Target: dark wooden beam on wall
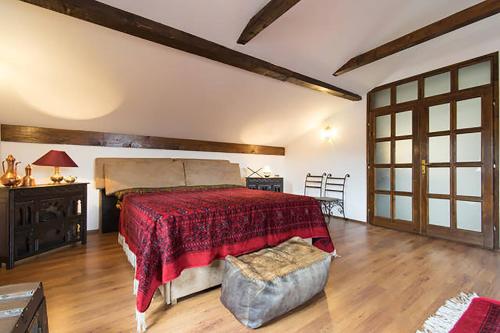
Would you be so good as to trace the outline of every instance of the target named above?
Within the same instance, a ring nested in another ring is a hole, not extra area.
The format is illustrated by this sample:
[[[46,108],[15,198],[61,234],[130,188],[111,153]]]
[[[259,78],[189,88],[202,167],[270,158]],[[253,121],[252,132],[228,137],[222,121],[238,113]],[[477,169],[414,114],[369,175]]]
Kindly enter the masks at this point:
[[[500,13],[500,0],[486,0],[477,4],[417,30],[382,45],[369,51],[350,59],[350,60],[336,71],[333,75],[337,76],[348,72],[414,46],[445,34],[496,14]]]
[[[252,39],[263,30],[271,24],[286,12],[301,0],[271,0],[255,15],[252,17],[241,34],[237,42],[244,45]]]
[[[118,31],[153,42],[180,50],[255,73],[311,89],[354,101],[358,101],[362,98],[354,93],[335,86],[309,77],[234,50],[202,38],[190,34],[163,24],[93,0],[21,0],[21,1],[35,5]]]
[[[122,134],[77,130],[71,130],[47,128],[1,124],[1,141],[29,143],[56,144],[78,145],[108,147],[140,148],[213,152],[253,154],[276,155],[285,156],[285,147],[279,147],[220,142],[186,139],[168,138],[160,137]]]

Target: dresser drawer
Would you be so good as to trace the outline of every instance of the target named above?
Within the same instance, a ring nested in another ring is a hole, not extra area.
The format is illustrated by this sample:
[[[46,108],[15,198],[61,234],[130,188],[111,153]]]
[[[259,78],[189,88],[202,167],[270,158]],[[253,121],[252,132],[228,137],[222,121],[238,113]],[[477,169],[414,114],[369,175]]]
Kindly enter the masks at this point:
[[[17,188],[13,191],[14,199],[16,201],[22,201],[31,200],[34,198],[48,198],[60,196],[61,197],[67,197],[73,195],[77,195],[82,193],[82,191],[86,191],[86,184],[74,184],[70,185],[50,185],[37,187]]]

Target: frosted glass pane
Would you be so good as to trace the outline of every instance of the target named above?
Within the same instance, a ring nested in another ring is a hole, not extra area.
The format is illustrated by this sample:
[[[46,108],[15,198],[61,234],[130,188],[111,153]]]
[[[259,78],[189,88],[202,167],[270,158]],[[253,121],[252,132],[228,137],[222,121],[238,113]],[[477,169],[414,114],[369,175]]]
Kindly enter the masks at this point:
[[[456,157],[457,162],[481,161],[481,133],[469,133],[467,134],[461,134],[457,135],[457,148],[456,146],[457,154],[457,159]]]
[[[375,216],[390,218],[391,217],[390,200],[390,195],[382,194],[375,194]]]
[[[450,201],[447,199],[441,199],[429,198],[428,206],[429,210],[429,215],[428,224],[446,227],[450,227]]]
[[[390,189],[390,169],[388,168],[376,168],[375,171],[375,189],[378,190],[385,190],[389,191]]]
[[[456,208],[457,228],[460,229],[479,232],[482,230],[481,225],[482,218],[481,217],[481,202],[461,201],[456,201]]]
[[[459,129],[463,128],[480,127],[481,125],[481,97],[465,100],[457,102],[457,128]]]
[[[412,133],[412,111],[404,111],[406,112],[402,112],[396,113],[396,136],[407,135],[411,135]]]
[[[488,84],[490,83],[491,76],[490,69],[491,68],[490,61],[484,62],[465,67],[459,69],[458,75],[459,89],[464,89],[477,86]]]
[[[481,196],[481,167],[460,167],[456,169],[456,175],[457,187],[456,192],[457,195],[474,196]]]
[[[388,89],[381,90],[372,94],[371,98],[372,102],[372,106],[373,108],[377,108],[390,105],[390,88],[386,88]]]
[[[388,140],[388,142],[380,142],[376,143],[375,148],[375,164],[389,164],[390,162],[391,150],[391,144]]]
[[[408,83],[397,86],[396,91],[396,102],[399,103],[415,100],[418,98],[418,81],[413,81]]]
[[[395,146],[395,163],[412,163],[412,152],[413,154],[412,146],[412,142],[411,138],[406,140],[397,140]]]
[[[412,197],[404,196],[395,196],[395,219],[405,220],[408,221],[412,221]]]
[[[412,192],[412,168],[395,168],[395,190],[398,191],[408,192]]]
[[[428,168],[428,183],[429,181],[428,189],[428,193],[437,194],[450,194],[450,168]]]
[[[450,162],[450,136],[437,136],[435,137],[429,137],[429,144],[428,148],[429,152],[429,163]]]
[[[437,105],[429,107],[429,132],[433,132],[440,131],[450,130],[450,103],[445,104]]]
[[[444,73],[425,78],[424,83],[424,96],[427,97],[450,92],[450,72]]]
[[[385,115],[383,116],[377,116],[376,119],[376,138],[380,138],[389,137],[391,136],[391,116],[389,115]]]

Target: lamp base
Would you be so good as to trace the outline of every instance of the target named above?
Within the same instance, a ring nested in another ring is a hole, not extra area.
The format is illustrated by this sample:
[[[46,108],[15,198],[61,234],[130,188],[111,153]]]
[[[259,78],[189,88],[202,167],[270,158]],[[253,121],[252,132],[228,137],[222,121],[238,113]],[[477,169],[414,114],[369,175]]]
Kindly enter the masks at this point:
[[[52,176],[50,178],[54,184],[58,184],[62,182],[63,178],[59,171],[59,167],[54,167],[54,172]]]

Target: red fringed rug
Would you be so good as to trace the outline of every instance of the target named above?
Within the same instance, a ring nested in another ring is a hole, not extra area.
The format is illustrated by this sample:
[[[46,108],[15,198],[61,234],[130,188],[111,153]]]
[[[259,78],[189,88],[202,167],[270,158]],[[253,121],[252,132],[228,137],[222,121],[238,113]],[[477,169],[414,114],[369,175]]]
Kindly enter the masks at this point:
[[[467,294],[461,293],[460,295],[447,301],[434,315],[427,319],[422,328],[416,333],[500,333],[500,301],[478,296],[477,294]]]

